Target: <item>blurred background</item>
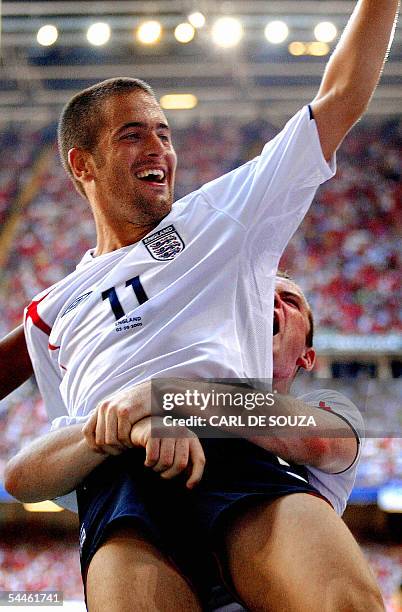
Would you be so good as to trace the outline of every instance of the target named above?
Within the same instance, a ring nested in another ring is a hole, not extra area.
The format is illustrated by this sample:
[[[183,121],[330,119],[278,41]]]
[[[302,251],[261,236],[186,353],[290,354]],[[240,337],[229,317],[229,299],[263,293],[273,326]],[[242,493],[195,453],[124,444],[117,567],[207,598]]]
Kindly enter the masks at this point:
[[[266,141],[273,137],[291,115],[316,95],[325,64],[355,4],[344,0],[215,0],[19,1],[1,2],[0,135],[0,335],[21,323],[23,308],[35,294],[72,271],[86,249],[94,245],[93,225],[88,207],[75,191],[60,165],[55,144],[56,121],[63,105],[76,91],[112,76],[142,77],[152,85],[170,121],[179,158],[176,194],[177,198],[257,155]],[[401,292],[402,32],[399,25],[382,80],[365,118],[355,127],[338,152],[338,175],[318,192],[311,209],[283,256],[282,265],[297,279],[310,299],[316,322],[316,346],[319,356],[314,378],[352,379],[358,407],[369,406],[370,427],[354,490],[344,518],[360,542],[381,587],[389,611],[402,611],[402,393],[401,386],[402,341]],[[1,483],[5,462],[24,445],[48,429],[47,419],[33,379],[0,404],[0,589],[62,590],[66,600],[83,601],[79,572],[76,516],[51,504],[22,506],[7,495]]]

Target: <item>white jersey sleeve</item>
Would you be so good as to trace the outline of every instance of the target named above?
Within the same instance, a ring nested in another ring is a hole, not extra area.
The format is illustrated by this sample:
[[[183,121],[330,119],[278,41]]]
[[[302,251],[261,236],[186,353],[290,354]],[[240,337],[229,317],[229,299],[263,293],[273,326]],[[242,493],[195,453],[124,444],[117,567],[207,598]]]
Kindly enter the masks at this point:
[[[24,329],[26,340],[28,350],[35,375],[45,406],[48,415],[53,427],[53,421],[68,416],[68,412],[60,393],[61,374],[54,362],[50,357],[51,351],[56,349],[50,344],[49,339],[52,327],[52,321],[48,319],[44,320],[42,311],[44,302],[53,289],[51,288],[41,293],[29,304],[25,310],[24,319]]]
[[[333,474],[326,473],[316,468],[307,465],[310,483],[318,489],[331,503],[338,514],[342,515],[346,507],[347,501],[351,493],[355,480],[365,433],[364,422],[361,413],[351,400],[342,394],[334,390],[326,389],[312,391],[297,398],[311,406],[330,411],[348,424],[356,437],[357,443],[357,451],[354,460],[350,466],[341,472]]]
[[[50,357],[51,351],[56,349],[48,342],[51,331],[51,321],[44,319],[41,305],[53,288],[44,291],[33,300],[25,310],[24,323],[24,329],[26,337],[28,350],[35,374],[36,379],[51,423],[52,430],[64,424],[71,424],[65,404],[60,393],[61,376],[54,362]],[[77,512],[76,492],[54,499],[57,504],[73,512]]]
[[[242,224],[246,229],[263,230],[268,239],[264,239],[264,249],[279,256],[303,218],[319,185],[333,176],[335,172],[335,157],[329,165],[323,156],[316,123],[312,117],[310,107],[306,106],[295,115],[278,135],[266,144],[260,156],[227,174],[203,186],[201,191],[212,207],[227,214]]]

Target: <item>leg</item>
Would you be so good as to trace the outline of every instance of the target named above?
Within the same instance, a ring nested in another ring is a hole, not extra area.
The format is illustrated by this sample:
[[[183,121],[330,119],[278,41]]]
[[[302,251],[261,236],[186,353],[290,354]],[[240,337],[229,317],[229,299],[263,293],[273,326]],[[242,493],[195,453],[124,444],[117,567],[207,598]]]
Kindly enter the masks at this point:
[[[195,594],[187,582],[160,552],[146,538],[137,528],[125,525],[114,528],[92,559],[88,569],[87,580],[87,599],[89,612],[127,612],[172,611],[201,612],[201,606]]]
[[[376,612],[385,611],[380,593],[363,554],[347,527],[326,502],[316,497],[304,493],[284,496],[271,502],[264,502],[242,513],[230,522],[225,534],[225,543],[228,567],[236,590],[249,609],[258,612],[356,612]]]

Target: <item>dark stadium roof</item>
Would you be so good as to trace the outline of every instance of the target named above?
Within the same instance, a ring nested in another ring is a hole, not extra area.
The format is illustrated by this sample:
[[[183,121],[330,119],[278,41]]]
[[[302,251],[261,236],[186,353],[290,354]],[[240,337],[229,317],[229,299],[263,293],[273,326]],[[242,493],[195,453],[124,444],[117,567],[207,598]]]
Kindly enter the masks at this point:
[[[220,0],[118,0],[114,1],[104,0],[45,0],[37,1],[15,0],[2,2],[2,60],[0,90],[0,120],[50,121],[56,117],[62,104],[77,90],[105,78],[118,75],[137,76],[149,81],[159,95],[174,92],[189,92],[197,95],[200,104],[186,116],[226,115],[232,112],[245,116],[264,115],[271,120],[281,122],[303,103],[309,101],[317,90],[327,57],[294,57],[289,54],[287,44],[271,45],[264,39],[263,30],[268,20],[280,18],[287,22],[291,31],[291,40],[309,41],[313,39],[312,30],[318,21],[331,20],[341,32],[355,4],[354,0]],[[402,83],[402,35],[399,27],[381,85],[370,107],[370,113],[387,116],[400,114]],[[209,26],[215,18],[224,15],[241,17],[245,30],[245,38],[237,48],[225,50],[218,49],[211,43]],[[174,27],[194,9],[200,10],[207,16],[207,26],[198,32],[194,41],[187,45],[176,43],[173,34]],[[166,31],[162,41],[154,47],[143,47],[133,39],[133,31],[144,18],[159,19]],[[91,47],[85,37],[87,27],[98,20],[109,22],[113,36],[105,47]],[[56,25],[60,33],[57,43],[51,47],[40,47],[36,40],[37,29],[48,22]]]

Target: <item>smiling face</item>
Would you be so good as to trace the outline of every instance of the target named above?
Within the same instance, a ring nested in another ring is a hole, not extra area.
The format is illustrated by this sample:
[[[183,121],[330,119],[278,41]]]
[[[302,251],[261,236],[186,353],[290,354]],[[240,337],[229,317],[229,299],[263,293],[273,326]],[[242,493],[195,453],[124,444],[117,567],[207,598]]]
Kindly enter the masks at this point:
[[[309,370],[313,368],[315,360],[315,351],[310,347],[306,346],[306,340],[310,327],[309,314],[310,308],[300,288],[292,281],[288,279],[277,277],[276,282],[274,306],[273,341],[273,368],[275,382],[283,381],[285,388],[279,390],[287,391],[299,367]]]
[[[94,212],[98,231],[105,232],[105,227],[113,233],[124,236],[122,243],[133,241],[130,237],[139,233],[144,235],[170,212],[173,202],[174,182],[177,158],[171,140],[170,130],[165,116],[155,98],[141,89],[131,92],[112,95],[103,103],[101,116],[98,118],[101,123],[95,147],[91,152],[75,149],[71,150],[69,161],[75,176],[81,183]]]

